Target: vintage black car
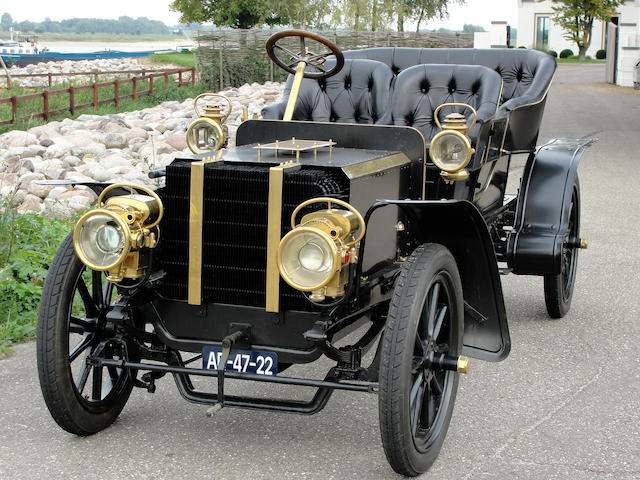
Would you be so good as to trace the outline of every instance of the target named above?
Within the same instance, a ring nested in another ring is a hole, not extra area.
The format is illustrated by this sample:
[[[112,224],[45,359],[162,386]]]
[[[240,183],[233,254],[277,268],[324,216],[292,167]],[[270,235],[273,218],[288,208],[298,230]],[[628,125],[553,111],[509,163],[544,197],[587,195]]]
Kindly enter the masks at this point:
[[[580,236],[580,192],[577,174],[579,160],[589,141],[556,140],[536,149],[544,105],[556,66],[553,57],[535,50],[371,48],[343,53],[329,41],[306,32],[288,31],[271,36],[266,48],[272,60],[290,73],[284,102],[264,108],[262,120],[247,120],[238,128],[235,148],[220,149],[226,137],[218,107],[210,106],[203,124],[189,130],[190,144],[208,153],[177,159],[153,176],[164,176],[166,185],[156,191],[133,185],[87,184],[100,194],[97,208],[84,215],[56,254],[45,283],[39,315],[38,368],[44,399],[55,421],[66,431],[85,436],[109,427],[125,405],[134,386],[154,392],[156,381],[169,372],[186,400],[210,405],[209,416],[224,406],[312,414],[320,412],[335,389],[378,394],[382,444],[393,470],[412,477],[426,471],[437,457],[449,425],[460,375],[468,370],[470,357],[497,363],[509,355],[510,341],[500,274],[544,276],[544,296],[549,316],[559,319],[569,310],[576,277],[578,250],[587,244]],[[316,388],[310,400],[287,399],[285,390],[276,398],[224,393],[229,379]],[[336,363],[321,379],[281,375],[292,365],[313,362],[324,355]],[[506,193],[512,157],[529,154],[516,195]]]

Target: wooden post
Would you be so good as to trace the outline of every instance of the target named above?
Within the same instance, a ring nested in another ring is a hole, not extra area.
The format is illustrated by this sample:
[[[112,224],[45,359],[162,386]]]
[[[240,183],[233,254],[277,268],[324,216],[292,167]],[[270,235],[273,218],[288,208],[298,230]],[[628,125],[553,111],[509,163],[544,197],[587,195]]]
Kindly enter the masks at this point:
[[[149,93],[150,95],[153,94],[154,88],[153,90],[154,77],[152,73],[149,77]]]
[[[118,106],[119,100],[119,82],[116,78],[116,80],[114,80],[114,102],[116,107]]]
[[[224,90],[223,89],[223,55],[222,48],[219,44],[219,75],[220,91]]]
[[[169,75],[167,70],[165,70],[164,73],[164,81],[166,87],[168,84],[169,79]]]
[[[137,77],[134,76],[132,79],[132,101],[135,102],[137,98]]]
[[[15,123],[16,119],[17,109],[17,105],[18,99],[17,101],[17,96],[12,96],[11,99],[12,114],[12,118],[11,123]]]
[[[46,90],[42,92],[43,98],[43,110],[44,120],[48,122],[49,120],[49,92]]]
[[[98,107],[98,87],[97,83],[94,83],[93,86],[93,107],[96,108]]]
[[[7,79],[7,90],[11,90],[12,86],[11,76],[10,75],[2,57],[1,55],[0,57],[0,64],[2,67],[6,75]]]
[[[50,73],[47,74],[48,78],[48,86],[51,87],[52,85],[52,74]]]
[[[70,111],[71,115],[75,115],[75,100],[74,95],[75,97],[74,87],[72,86],[70,87],[69,88],[69,99]]]
[[[178,86],[181,87],[183,82],[182,81],[182,72],[183,74],[182,70],[179,70],[178,74],[178,78],[179,82],[178,81]]]
[[[195,66],[191,68],[191,84],[194,85],[196,85],[195,84],[196,71]],[[272,64],[274,62],[268,62]]]

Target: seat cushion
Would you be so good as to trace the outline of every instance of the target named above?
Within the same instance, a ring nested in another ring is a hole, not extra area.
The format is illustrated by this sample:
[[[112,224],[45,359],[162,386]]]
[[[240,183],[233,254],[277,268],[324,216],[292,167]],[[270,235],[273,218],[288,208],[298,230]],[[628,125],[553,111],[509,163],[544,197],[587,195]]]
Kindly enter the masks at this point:
[[[390,95],[391,84],[394,77],[390,69],[383,63],[371,60],[345,60],[345,64],[341,71],[329,78],[317,80],[305,78],[302,83],[293,116],[293,120],[307,120],[323,122],[356,123],[378,123],[384,112],[388,110]],[[282,118],[283,111],[272,111],[265,109],[262,114],[266,118],[271,118],[272,113]],[[285,103],[288,98],[290,91],[290,83],[284,93]],[[331,68],[333,63],[330,59],[326,64],[327,68]]]
[[[501,97],[502,79],[498,73],[484,66],[429,64],[410,67],[402,71],[396,78],[391,101],[391,124],[410,126],[420,129],[428,143],[439,131],[434,116],[435,110],[444,103],[463,103],[474,107],[478,114],[478,123],[469,134],[472,139],[476,137],[480,124],[494,116]],[[454,112],[466,115],[468,122],[472,122],[472,114],[463,107],[445,107],[439,113],[439,118],[442,123],[447,115]]]

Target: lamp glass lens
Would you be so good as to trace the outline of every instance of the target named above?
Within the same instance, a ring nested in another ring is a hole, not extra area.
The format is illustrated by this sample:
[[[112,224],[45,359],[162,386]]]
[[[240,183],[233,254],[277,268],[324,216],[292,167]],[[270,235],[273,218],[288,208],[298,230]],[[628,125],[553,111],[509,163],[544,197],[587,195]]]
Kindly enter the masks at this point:
[[[453,134],[445,134],[432,143],[430,148],[433,156],[440,164],[440,168],[446,171],[453,172],[463,168],[468,156],[468,147],[463,138]]]
[[[313,232],[303,231],[289,238],[283,248],[282,253],[282,268],[290,280],[303,289],[314,287],[323,283],[333,274],[335,250],[323,237]]]
[[[81,226],[77,244],[85,258],[91,263],[99,267],[108,267],[118,262],[122,254],[125,247],[125,236],[124,232],[118,223],[111,217],[107,215],[98,214],[87,218]]]

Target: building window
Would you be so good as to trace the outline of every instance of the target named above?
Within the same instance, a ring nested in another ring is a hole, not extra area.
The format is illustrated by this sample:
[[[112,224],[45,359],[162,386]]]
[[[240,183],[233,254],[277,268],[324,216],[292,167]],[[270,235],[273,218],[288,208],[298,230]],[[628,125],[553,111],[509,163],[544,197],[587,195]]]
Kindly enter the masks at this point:
[[[536,36],[535,45],[537,49],[541,49],[545,50],[549,48],[549,24],[550,20],[549,16],[536,16]]]

